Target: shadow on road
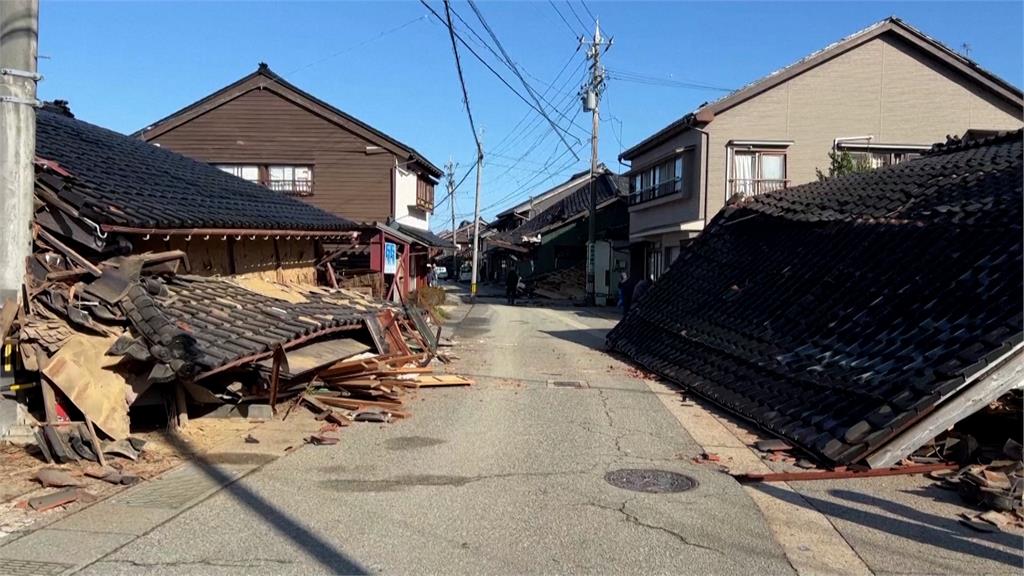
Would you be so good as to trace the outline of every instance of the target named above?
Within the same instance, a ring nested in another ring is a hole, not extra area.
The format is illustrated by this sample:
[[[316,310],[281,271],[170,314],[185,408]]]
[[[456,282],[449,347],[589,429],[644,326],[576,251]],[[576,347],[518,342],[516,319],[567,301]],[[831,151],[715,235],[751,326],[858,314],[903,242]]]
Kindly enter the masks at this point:
[[[215,465],[208,459],[194,451],[183,438],[172,432],[166,432],[164,436],[169,445],[173,446],[182,456],[195,462],[202,472],[217,483],[237,501],[260,516],[268,527],[293,543],[299,549],[313,557],[328,573],[339,574],[365,575],[370,573],[366,569],[340,551],[335,545],[310,530],[282,510],[258,495],[235,478]]]
[[[605,338],[609,330],[604,328],[595,328],[591,329],[564,330],[554,331],[540,331],[544,334],[563,340],[577,344],[596,351],[602,352],[606,352],[605,342]]]
[[[829,490],[830,495],[846,501],[874,508],[877,512],[854,507],[804,494],[798,494],[781,489],[766,483],[750,485],[755,489],[790,504],[812,509],[828,516],[920,543],[939,547],[957,553],[998,562],[1019,568],[1024,562],[1024,556],[985,545],[982,541],[1020,550],[1021,540],[1019,536],[1005,533],[992,533],[966,532],[955,519],[930,514],[889,500],[850,490]]]

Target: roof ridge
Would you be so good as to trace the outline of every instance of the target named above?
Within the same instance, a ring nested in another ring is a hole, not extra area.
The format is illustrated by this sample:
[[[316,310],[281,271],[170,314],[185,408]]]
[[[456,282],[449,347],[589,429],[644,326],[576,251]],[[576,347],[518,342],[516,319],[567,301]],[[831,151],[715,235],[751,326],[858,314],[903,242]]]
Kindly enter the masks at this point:
[[[930,150],[924,153],[925,156],[934,156],[974,148],[998,144],[1015,140],[1020,141],[1024,135],[1024,128],[1011,131],[1000,131],[994,134],[979,138],[965,138],[966,132],[964,136],[946,135],[946,141],[933,144]]]

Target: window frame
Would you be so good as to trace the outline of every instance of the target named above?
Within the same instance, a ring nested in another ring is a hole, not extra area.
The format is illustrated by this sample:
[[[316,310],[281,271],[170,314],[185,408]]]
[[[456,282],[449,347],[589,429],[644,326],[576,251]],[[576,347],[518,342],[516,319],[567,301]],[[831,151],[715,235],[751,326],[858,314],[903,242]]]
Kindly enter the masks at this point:
[[[676,194],[684,194],[688,192],[689,188],[685,179],[687,172],[687,164],[692,163],[691,154],[692,148],[685,148],[663,157],[629,173],[630,190],[629,199],[629,206],[642,204],[656,199],[663,198]]]
[[[755,196],[780,189],[788,188],[790,184],[788,160],[788,152],[791,142],[763,142],[756,145],[739,144],[731,141],[727,146],[726,181],[726,198],[732,198],[738,196]],[[737,192],[736,163],[736,154],[747,155],[752,155],[754,159],[751,177],[749,181],[752,192]],[[763,164],[762,160],[764,156],[782,157],[782,178],[764,179]],[[781,184],[777,188],[772,185],[765,186],[766,190],[759,190],[763,184],[769,182]]]

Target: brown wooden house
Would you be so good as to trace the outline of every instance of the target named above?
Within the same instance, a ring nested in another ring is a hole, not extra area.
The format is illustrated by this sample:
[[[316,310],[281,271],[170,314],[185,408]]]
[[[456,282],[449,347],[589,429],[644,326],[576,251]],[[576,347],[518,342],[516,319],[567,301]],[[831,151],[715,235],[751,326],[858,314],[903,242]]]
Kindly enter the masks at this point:
[[[442,172],[414,149],[285,81],[262,63],[255,72],[137,132],[135,137],[216,166],[228,173],[315,206],[343,218],[375,227],[379,231],[366,246],[366,269],[380,276],[384,285],[398,284],[403,294],[426,281],[427,262],[436,247],[420,237],[429,237],[429,217],[434,207],[434,188]],[[389,243],[398,245],[402,268],[392,275],[385,268],[384,247]],[[398,229],[412,230],[414,234],[400,234]]]
[[[283,194],[294,195],[333,214],[361,223],[396,221],[426,231],[434,201],[434,188],[442,172],[414,149],[292,85],[261,63],[256,71],[135,133],[137,137],[199,160],[205,161],[244,179],[259,183]]]

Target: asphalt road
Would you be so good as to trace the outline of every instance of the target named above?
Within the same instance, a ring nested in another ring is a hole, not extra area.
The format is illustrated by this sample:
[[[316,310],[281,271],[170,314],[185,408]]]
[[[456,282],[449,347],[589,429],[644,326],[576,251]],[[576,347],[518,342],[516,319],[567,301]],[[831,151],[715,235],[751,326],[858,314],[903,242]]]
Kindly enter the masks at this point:
[[[478,385],[469,389],[424,389],[411,409],[415,416],[395,424],[353,426],[345,430],[340,446],[307,447],[266,466],[85,569],[88,574],[293,574],[375,572],[409,574],[491,573],[712,574],[789,574],[793,571],[751,499],[730,477],[689,462],[700,450],[649,388],[599,349],[610,321],[575,310],[554,310],[480,303],[454,329],[460,358],[451,371],[476,377]],[[699,483],[693,490],[674,493],[643,493],[616,488],[605,481],[606,473],[623,468],[658,469],[688,474]],[[563,384],[582,380],[583,388]]]

